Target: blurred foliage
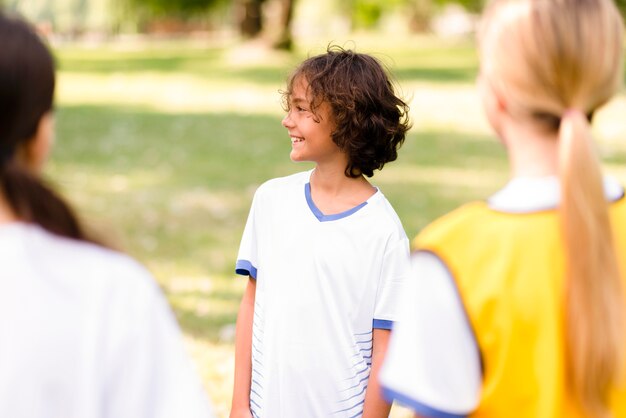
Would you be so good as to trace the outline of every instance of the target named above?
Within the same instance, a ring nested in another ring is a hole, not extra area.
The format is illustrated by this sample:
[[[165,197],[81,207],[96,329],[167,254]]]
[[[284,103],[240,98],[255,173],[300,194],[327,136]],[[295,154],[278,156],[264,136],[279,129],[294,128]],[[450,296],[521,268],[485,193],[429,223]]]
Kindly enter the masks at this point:
[[[176,16],[184,18],[188,18],[200,14],[204,14],[218,6],[223,6],[231,2],[228,0],[115,0],[119,2],[126,2],[132,8],[142,13],[148,13],[153,16],[158,17],[166,17]]]
[[[406,13],[409,19],[410,28],[414,31],[421,32],[428,30],[430,20],[438,10],[449,4],[458,4],[470,12],[480,12],[485,4],[486,0],[352,0],[344,4],[344,12],[351,16],[353,29],[375,29],[383,17],[391,13],[398,12]]]
[[[626,20],[626,0],[615,0],[618,8],[619,8],[622,15]]]
[[[344,12],[351,16],[353,29],[372,29],[378,24],[382,16],[391,11],[396,9],[400,6],[407,2],[407,0],[351,0],[344,3]]]
[[[100,31],[108,33],[123,31],[127,29],[137,30],[147,27],[151,22],[166,19],[171,20],[201,20],[208,21],[207,16],[216,14],[230,6],[233,0],[46,0],[32,1],[10,0],[0,0],[0,6],[12,11],[17,12],[32,21],[49,26],[52,30],[63,33],[77,34],[86,31]]]
[[[354,0],[352,5],[353,11],[353,26],[357,28],[361,27],[366,28],[371,28],[375,26],[380,19],[385,2],[374,0]]]
[[[11,11],[17,12],[32,21],[37,23],[49,25],[51,29],[67,32],[79,32],[86,29],[98,31],[109,29],[111,22],[111,0],[48,0],[32,1],[10,0],[0,0],[0,5]]]
[[[125,32],[179,32],[220,27],[236,28],[245,37],[258,37],[268,26],[269,32],[278,32],[277,27],[284,26],[278,37],[283,44],[290,45],[291,40],[287,35],[291,33],[289,25],[291,15],[284,15],[290,17],[264,22],[261,9],[271,9],[275,15],[276,5],[293,4],[286,0],[13,0],[0,0],[0,7],[18,12],[45,29],[65,34],[76,35],[86,32],[106,34]],[[430,30],[432,18],[447,5],[458,4],[473,13],[479,13],[488,0],[345,0],[334,5],[334,13],[339,13],[350,23],[352,29],[372,30],[378,28],[388,15],[403,16],[412,32],[426,32]],[[622,13],[626,17],[626,0],[614,0]],[[316,0],[293,0],[299,6],[316,3]]]
[[[467,11],[472,12],[479,13],[483,8],[486,4],[488,0],[435,0],[435,3],[439,6],[443,6],[451,4],[458,4],[464,7]]]
[[[344,3],[345,12],[351,14],[353,27],[359,29],[370,29],[376,27],[380,20],[385,14],[396,10],[401,7],[408,11],[412,21],[423,21],[415,26],[418,31],[426,28],[428,22],[433,16],[436,11],[447,5],[456,4],[460,5],[468,11],[474,13],[480,13],[486,4],[488,0],[351,0]],[[615,0],[615,1],[623,16],[626,16],[626,0]]]

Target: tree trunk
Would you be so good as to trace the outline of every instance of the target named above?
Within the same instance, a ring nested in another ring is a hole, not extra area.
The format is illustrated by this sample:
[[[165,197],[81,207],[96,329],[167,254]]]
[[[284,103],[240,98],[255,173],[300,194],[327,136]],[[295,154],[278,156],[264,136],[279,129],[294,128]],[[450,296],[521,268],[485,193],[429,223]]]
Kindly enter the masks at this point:
[[[296,0],[281,0],[280,33],[277,40],[274,44],[274,48],[291,51],[293,47],[293,41],[291,27],[294,9]]]
[[[432,0],[416,0],[412,2],[412,4],[409,25],[411,32],[418,33],[422,33],[430,31],[430,22],[432,17],[433,11],[433,7]]]
[[[263,29],[262,6],[263,0],[239,0],[237,18],[241,35],[245,38],[253,38],[259,35]]]

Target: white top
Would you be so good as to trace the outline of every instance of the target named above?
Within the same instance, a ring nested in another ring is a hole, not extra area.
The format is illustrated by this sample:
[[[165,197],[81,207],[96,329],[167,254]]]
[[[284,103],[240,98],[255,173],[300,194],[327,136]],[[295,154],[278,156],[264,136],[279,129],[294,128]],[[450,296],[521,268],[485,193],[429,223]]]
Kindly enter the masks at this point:
[[[185,351],[178,326],[155,282],[146,270],[128,257],[93,245],[55,236],[36,226],[20,223],[0,225],[0,417],[39,418],[131,418],[212,417],[206,395]]]
[[[400,318],[394,329],[383,369],[381,373],[381,381],[385,396],[389,401],[395,400],[409,407],[424,417],[449,418],[465,417],[477,407],[480,397],[482,378],[479,349],[452,277],[444,264],[436,255],[426,252],[417,252],[412,257],[412,279],[408,284],[408,289],[402,301],[402,310]],[[519,177],[513,179],[501,190],[488,200],[489,207],[499,211],[513,213],[526,213],[556,208],[560,200],[559,180],[555,177]],[[610,202],[623,198],[624,190],[618,182],[608,176],[604,181],[605,195]]]
[[[379,190],[364,203],[348,211],[333,215],[323,215],[310,198],[309,171],[265,182],[256,192],[241,243],[236,273],[251,276],[257,279],[253,329],[251,409],[255,417],[282,418],[356,417],[362,412],[372,356],[372,328],[389,329],[397,314],[398,299],[409,271],[408,240],[396,213]]]

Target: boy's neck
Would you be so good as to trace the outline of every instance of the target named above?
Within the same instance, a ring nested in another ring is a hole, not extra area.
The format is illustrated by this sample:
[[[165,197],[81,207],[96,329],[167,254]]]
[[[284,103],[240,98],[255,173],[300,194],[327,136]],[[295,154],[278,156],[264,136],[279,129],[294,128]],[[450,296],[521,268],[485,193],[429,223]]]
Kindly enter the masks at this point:
[[[342,189],[349,181],[349,179],[341,168],[337,166],[325,166],[317,164],[312,173],[310,181],[312,187],[329,191],[336,191]]]
[[[343,212],[353,208],[366,201],[376,193],[376,189],[362,176],[354,178],[345,175],[344,169],[332,168],[317,165],[311,175],[310,181],[311,191],[311,197],[318,208],[324,214],[329,215]]]

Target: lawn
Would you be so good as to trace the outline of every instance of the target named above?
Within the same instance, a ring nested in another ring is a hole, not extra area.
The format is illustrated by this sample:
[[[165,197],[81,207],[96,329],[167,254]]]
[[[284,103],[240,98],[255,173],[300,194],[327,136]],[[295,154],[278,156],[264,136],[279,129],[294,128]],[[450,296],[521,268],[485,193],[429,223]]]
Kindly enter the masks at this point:
[[[311,166],[289,161],[290,141],[280,123],[283,114],[279,93],[290,70],[306,55],[323,51],[327,41],[305,45],[292,55],[266,51],[255,46],[205,40],[147,43],[135,41],[94,46],[55,45],[59,71],[57,97],[57,143],[47,174],[81,210],[85,219],[104,237],[148,266],[164,289],[184,331],[190,349],[220,418],[228,416],[233,366],[233,327],[245,279],[235,277],[233,271],[238,245],[255,188],[265,180],[307,169]],[[487,127],[473,83],[478,69],[472,41],[415,37],[397,42],[366,36],[349,43],[362,52],[373,53],[390,67],[404,96],[411,104],[414,126],[397,159],[373,177],[372,182],[380,187],[396,209],[410,237],[428,222],[465,201],[486,197],[507,181],[506,155]],[[619,117],[626,109],[626,100],[621,96],[600,113],[595,127],[609,169],[625,181],[626,146],[617,140],[626,137],[626,130]],[[394,408],[393,417],[408,416],[401,408]]]

